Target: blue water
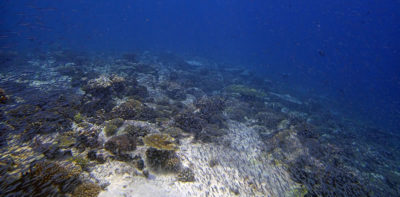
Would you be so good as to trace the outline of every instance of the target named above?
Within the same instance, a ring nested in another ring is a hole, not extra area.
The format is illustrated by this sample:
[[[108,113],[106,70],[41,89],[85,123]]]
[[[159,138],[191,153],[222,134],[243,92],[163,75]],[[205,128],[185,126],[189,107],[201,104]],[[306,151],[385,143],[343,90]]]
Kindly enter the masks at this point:
[[[62,0],[0,0],[0,52],[39,53],[45,54],[56,51],[69,50],[84,54],[95,54],[106,57],[110,55],[132,52],[140,54],[148,50],[152,54],[169,53],[184,57],[198,58],[211,60],[229,68],[243,67],[260,79],[271,81],[274,85],[272,91],[279,90],[280,95],[289,94],[304,101],[317,100],[333,114],[372,128],[377,128],[380,132],[393,134],[398,138],[400,131],[400,1],[396,0],[375,1],[371,0],[323,0],[317,1],[307,0],[299,1],[289,0],[277,1],[255,0],[208,0],[198,1],[176,0],[113,0],[80,1]]]

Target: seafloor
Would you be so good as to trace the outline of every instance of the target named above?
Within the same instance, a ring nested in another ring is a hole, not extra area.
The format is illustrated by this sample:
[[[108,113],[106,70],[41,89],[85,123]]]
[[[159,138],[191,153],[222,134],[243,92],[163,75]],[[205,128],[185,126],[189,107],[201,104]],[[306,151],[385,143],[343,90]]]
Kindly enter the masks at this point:
[[[281,92],[273,81],[257,77],[248,70],[199,58],[179,57],[170,53],[156,53],[143,52],[115,55],[78,53],[64,50],[30,54],[10,52],[0,54],[0,151],[0,196],[220,196],[400,196],[400,137],[354,120],[346,119],[330,110],[323,102],[315,98],[299,98]]]

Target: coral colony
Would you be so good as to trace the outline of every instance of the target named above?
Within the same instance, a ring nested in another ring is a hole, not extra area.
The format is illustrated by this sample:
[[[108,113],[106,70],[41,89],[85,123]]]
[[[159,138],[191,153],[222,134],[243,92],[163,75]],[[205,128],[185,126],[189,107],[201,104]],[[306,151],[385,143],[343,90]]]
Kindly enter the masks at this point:
[[[400,185],[399,172],[400,160],[377,142],[394,143],[393,136],[380,132],[373,128],[335,116],[316,99],[299,99],[281,92],[271,81],[259,78],[246,69],[226,67],[203,59],[193,60],[168,53],[160,55],[139,52],[112,56],[85,55],[66,51],[58,51],[28,56],[20,55],[10,56],[1,73],[0,82],[1,135],[0,182],[0,196],[73,196],[77,197],[112,196],[295,196],[370,196],[384,194],[396,194]],[[354,131],[362,129],[362,134]]]

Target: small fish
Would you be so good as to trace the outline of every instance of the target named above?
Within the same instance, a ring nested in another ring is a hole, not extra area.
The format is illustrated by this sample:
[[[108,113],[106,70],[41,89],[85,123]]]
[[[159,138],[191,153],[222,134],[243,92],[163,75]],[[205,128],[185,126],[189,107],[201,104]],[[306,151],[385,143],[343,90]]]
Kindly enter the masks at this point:
[[[324,57],[326,55],[324,51],[322,50],[318,50],[319,55],[322,57]]]

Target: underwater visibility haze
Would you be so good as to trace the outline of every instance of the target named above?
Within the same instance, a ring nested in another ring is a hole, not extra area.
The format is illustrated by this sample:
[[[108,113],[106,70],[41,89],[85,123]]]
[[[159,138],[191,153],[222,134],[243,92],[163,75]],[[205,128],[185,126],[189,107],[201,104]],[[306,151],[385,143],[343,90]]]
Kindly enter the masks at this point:
[[[100,0],[94,1],[42,0],[0,0],[0,196],[164,196],[267,196],[274,197],[349,196],[400,196],[400,1],[394,0],[277,1],[259,0],[210,0],[196,1],[174,0]]]

